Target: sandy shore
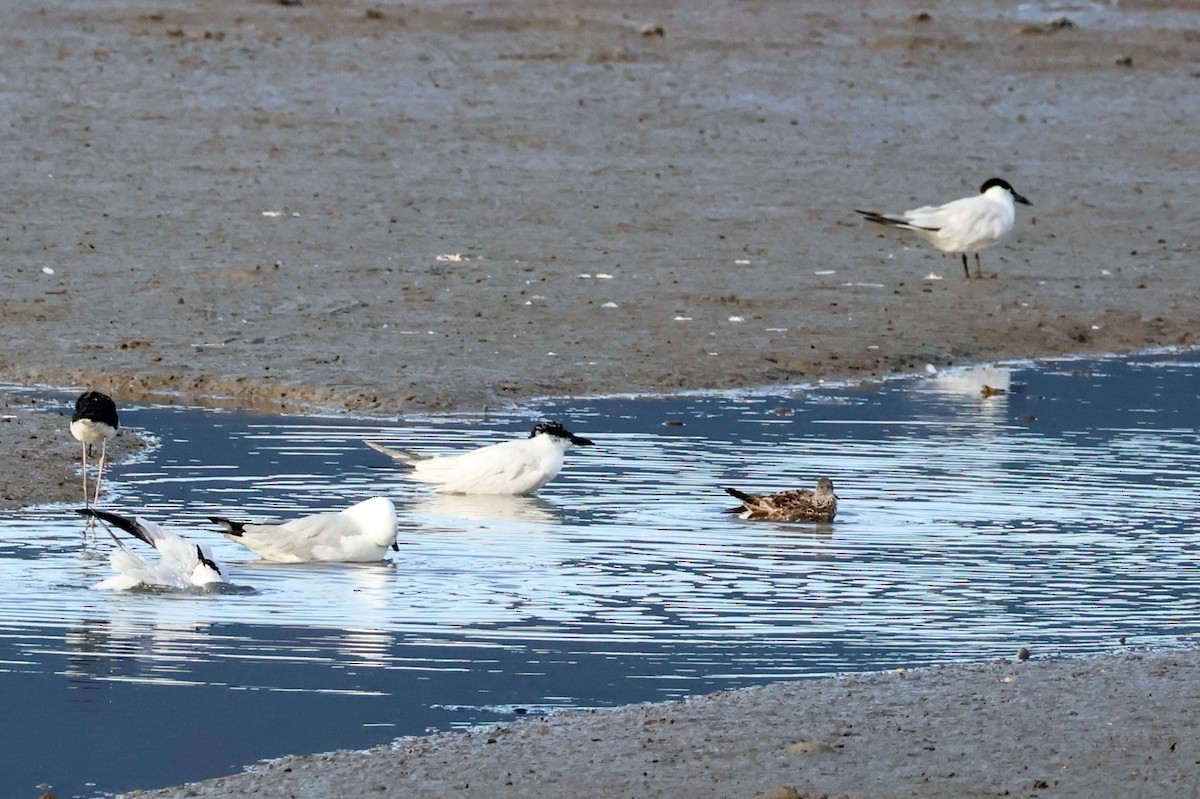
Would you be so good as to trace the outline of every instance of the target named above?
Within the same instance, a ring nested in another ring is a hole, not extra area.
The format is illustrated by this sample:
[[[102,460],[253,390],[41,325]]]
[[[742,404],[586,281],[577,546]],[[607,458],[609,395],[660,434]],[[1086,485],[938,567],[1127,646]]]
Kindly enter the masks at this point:
[[[1156,0],[1070,6],[1068,23],[1038,4],[713,0],[643,4],[566,0],[410,3],[127,0],[113,3],[21,4],[0,25],[6,162],[0,269],[0,380],[100,388],[124,403],[144,398],[277,409],[338,408],[393,414],[488,407],[542,396],[735,387],[875,375],[984,360],[1193,343],[1200,321],[1194,189],[1199,159],[1200,9]],[[980,667],[773,687],[673,705],[531,721],[502,734],[438,737],[386,754],[325,756],[168,794],[198,796],[447,795],[752,796],[793,784],[805,796],[1195,796],[1195,659],[1170,655]],[[995,280],[963,280],[958,261],[898,235],[864,227],[852,208],[895,210],[967,194],[998,174],[1033,201],[1008,241],[983,257]],[[75,497],[74,450],[63,420],[8,398],[0,434],[6,506]]]

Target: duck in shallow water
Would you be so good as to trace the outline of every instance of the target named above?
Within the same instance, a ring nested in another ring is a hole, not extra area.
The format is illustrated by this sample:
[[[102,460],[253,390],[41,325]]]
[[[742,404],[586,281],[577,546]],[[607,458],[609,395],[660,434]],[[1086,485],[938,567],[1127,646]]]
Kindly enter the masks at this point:
[[[729,510],[744,519],[775,521],[809,521],[828,522],[833,520],[837,511],[838,499],[835,494],[832,480],[826,477],[818,479],[816,490],[801,489],[766,495],[749,494],[733,488],[726,488],[727,493],[742,501],[742,507]]]

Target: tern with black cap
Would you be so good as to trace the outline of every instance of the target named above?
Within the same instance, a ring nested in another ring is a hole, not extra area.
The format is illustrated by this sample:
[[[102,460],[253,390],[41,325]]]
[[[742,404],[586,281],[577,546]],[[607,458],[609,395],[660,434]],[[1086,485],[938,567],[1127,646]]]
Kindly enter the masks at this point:
[[[996,244],[1012,230],[1015,222],[1015,203],[1033,205],[1030,201],[1015,191],[1007,181],[999,178],[991,178],[982,184],[979,194],[956,200],[937,206],[924,206],[893,215],[857,209],[868,221],[883,225],[916,232],[944,252],[961,255],[966,278],[971,278],[967,260],[968,253],[975,253],[976,277],[983,277],[980,261],[979,252]]]
[[[563,467],[565,453],[574,446],[592,446],[594,442],[571,432],[559,422],[541,422],[534,427],[528,438],[490,445],[459,455],[423,456],[368,441],[368,446],[388,456],[407,467],[406,479],[435,485],[438,492],[456,494],[526,495],[534,493],[557,476]]]

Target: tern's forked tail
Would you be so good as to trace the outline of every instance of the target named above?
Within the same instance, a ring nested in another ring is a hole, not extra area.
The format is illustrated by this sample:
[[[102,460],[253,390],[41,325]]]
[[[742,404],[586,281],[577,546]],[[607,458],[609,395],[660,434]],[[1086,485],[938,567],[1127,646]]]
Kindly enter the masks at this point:
[[[387,456],[400,463],[411,466],[419,461],[427,458],[404,450],[388,447],[368,440],[364,442],[371,448]]]
[[[904,219],[899,219],[881,214],[877,212],[855,209],[857,213],[863,215],[867,221],[886,226],[918,231],[935,232],[938,228],[923,227],[912,223]]]
[[[237,522],[220,517],[210,517],[207,518],[212,522],[225,528],[224,534],[239,537],[243,535],[245,531],[245,522]]]

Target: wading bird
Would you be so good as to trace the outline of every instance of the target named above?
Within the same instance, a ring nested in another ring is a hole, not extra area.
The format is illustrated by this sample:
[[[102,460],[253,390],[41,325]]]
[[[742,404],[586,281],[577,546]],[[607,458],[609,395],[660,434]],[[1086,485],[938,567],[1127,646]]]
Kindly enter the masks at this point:
[[[109,396],[97,391],[84,392],[77,400],[70,425],[71,435],[82,444],[83,483],[85,508],[98,503],[101,481],[106,458],[106,441],[116,434],[119,427],[119,421],[115,403]],[[88,457],[95,444],[102,446],[95,486],[94,498],[88,494]],[[89,520],[89,525],[93,525],[95,521]]]

